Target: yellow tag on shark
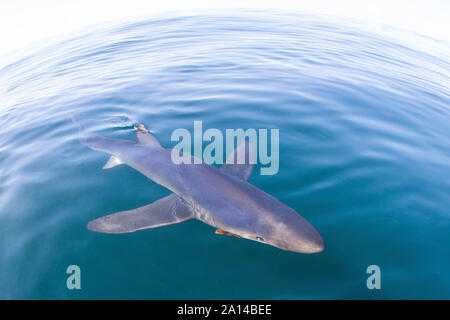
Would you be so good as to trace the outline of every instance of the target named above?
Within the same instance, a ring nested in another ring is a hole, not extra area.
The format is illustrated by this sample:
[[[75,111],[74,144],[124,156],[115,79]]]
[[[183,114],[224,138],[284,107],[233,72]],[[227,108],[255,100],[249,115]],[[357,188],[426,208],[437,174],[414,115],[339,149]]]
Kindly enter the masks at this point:
[[[221,234],[225,235],[232,236],[239,238],[241,238],[241,237],[235,234],[225,231],[221,229],[216,229],[215,234]]]

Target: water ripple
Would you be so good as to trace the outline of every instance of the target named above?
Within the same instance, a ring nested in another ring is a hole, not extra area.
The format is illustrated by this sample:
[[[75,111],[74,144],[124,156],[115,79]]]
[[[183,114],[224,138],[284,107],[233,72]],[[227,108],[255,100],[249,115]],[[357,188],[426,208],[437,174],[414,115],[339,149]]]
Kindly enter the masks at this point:
[[[448,210],[450,206],[449,45],[413,34],[400,39],[391,28],[373,32],[354,22],[304,15],[244,12],[157,18],[94,28],[43,48],[2,68],[0,79],[0,298],[411,298],[450,298]],[[176,127],[192,130],[193,120],[202,120],[205,128],[280,128],[280,172],[274,176],[252,176],[249,181],[297,210],[315,225],[326,240],[327,251],[314,256],[291,254],[247,241],[215,236],[212,228],[193,222],[121,236],[98,235],[85,230],[87,221],[112,212],[142,206],[169,193],[126,166],[106,171],[99,170],[108,157],[78,143],[75,127],[66,117],[73,113],[90,131],[116,138],[134,139],[133,125],[145,122],[166,147],[174,146],[169,136]],[[364,287],[366,266],[380,264],[385,275],[383,292],[375,296]],[[65,289],[65,266],[75,263],[82,267],[85,287],[79,295]]]

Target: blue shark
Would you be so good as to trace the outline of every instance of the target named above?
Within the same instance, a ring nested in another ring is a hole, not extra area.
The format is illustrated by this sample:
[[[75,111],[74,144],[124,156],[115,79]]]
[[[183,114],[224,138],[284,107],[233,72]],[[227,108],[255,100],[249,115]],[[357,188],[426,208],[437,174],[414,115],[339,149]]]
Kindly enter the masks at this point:
[[[172,150],[162,146],[152,133],[141,124],[135,126],[137,141],[113,139],[87,133],[81,125],[72,117],[73,121],[79,125],[79,140],[89,148],[109,154],[110,158],[103,168],[108,169],[125,164],[140,172],[148,178],[170,190],[172,194],[145,206],[104,216],[89,222],[87,228],[91,231],[114,234],[133,232],[140,230],[159,227],[196,219],[216,229],[216,233],[247,239],[290,251],[310,254],[324,252],[324,241],[318,231],[296,211],[247,181],[253,171],[254,153],[250,143],[246,140],[231,153],[222,167],[218,168],[203,162],[199,164],[184,164],[174,164],[171,158]],[[245,162],[237,165],[237,155],[245,151]]]

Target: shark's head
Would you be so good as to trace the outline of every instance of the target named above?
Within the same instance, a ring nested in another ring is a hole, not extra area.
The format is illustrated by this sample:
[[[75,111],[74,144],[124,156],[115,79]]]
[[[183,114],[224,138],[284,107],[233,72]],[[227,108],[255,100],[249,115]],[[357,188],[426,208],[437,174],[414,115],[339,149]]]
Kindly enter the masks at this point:
[[[284,250],[308,254],[324,252],[324,240],[314,227],[297,213],[292,209],[281,214],[262,216],[259,220],[257,224],[246,230],[239,230],[236,234],[241,237],[274,246]]]

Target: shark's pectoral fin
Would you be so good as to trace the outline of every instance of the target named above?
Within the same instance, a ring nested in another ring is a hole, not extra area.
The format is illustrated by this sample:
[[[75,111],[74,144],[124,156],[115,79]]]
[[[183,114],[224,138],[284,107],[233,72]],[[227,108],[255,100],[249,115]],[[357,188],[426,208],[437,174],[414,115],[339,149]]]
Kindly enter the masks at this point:
[[[239,238],[241,238],[241,237],[237,235],[226,231],[221,229],[216,229],[215,234],[221,234],[225,235],[232,236]]]
[[[254,165],[256,162],[256,155],[252,146],[247,140],[244,140],[234,151],[229,154],[224,165],[219,169],[223,172],[229,175],[245,181],[249,178],[253,170]]]
[[[88,223],[88,229],[92,231],[107,233],[127,233],[145,229],[168,225],[178,223],[193,218],[193,213],[190,207],[186,206],[176,194],[172,194],[145,206],[135,209],[116,213],[99,218]]]
[[[114,156],[111,156],[107,162],[102,168],[103,169],[107,169],[112,168],[119,165],[123,164],[125,162],[123,162],[118,158]]]

